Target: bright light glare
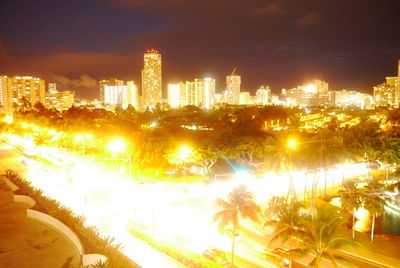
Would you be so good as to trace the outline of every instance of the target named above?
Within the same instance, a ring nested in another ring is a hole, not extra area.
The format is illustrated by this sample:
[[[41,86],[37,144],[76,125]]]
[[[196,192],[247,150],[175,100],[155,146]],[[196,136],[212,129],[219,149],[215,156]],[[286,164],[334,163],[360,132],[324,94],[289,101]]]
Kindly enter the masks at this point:
[[[304,92],[309,93],[315,93],[317,92],[316,88],[314,84],[310,84],[304,88]]]
[[[192,149],[186,146],[183,146],[179,151],[177,157],[180,160],[184,162],[188,161],[188,160],[191,156],[193,153]]]
[[[115,140],[110,141],[108,145],[108,149],[111,153],[115,154],[119,153],[123,153],[125,151],[126,145],[125,141],[119,139],[115,139]]]
[[[293,148],[295,148],[297,144],[296,140],[292,139],[291,138],[288,142],[288,147]]]

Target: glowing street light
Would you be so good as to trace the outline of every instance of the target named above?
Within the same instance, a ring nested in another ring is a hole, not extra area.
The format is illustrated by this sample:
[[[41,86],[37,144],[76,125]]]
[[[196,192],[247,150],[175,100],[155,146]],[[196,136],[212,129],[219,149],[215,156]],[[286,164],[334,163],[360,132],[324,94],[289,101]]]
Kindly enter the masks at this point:
[[[93,137],[89,134],[87,134],[83,135],[79,134],[75,136],[75,140],[81,142],[82,142],[82,153],[84,156],[85,152],[85,140],[89,140]]]
[[[127,145],[126,142],[120,139],[113,139],[115,140],[111,140],[108,144],[108,148],[109,152],[113,154],[113,155],[125,153]],[[128,156],[128,158],[120,159],[119,160],[123,160],[124,161],[128,160],[129,164],[129,176],[132,177],[132,161],[131,156]],[[116,160],[116,164],[118,164],[118,160],[118,159],[114,159]]]
[[[176,156],[177,159],[181,164],[182,162],[184,181],[185,179],[185,185],[187,182],[187,177],[185,164],[191,159],[193,155],[193,151],[190,147],[186,146],[182,146],[184,147],[181,147]]]
[[[116,140],[111,140],[108,144],[108,149],[112,154],[116,154],[125,152],[126,145],[125,141],[124,141],[120,139],[114,139]]]
[[[297,141],[294,139],[290,139],[288,142],[287,146],[292,149],[294,149],[297,145]]]
[[[9,115],[7,115],[2,121],[9,124],[13,123],[13,117]]]
[[[179,150],[179,151],[176,157],[178,160],[185,163],[186,162],[188,162],[189,158],[192,157],[193,151],[190,147],[184,146]]]

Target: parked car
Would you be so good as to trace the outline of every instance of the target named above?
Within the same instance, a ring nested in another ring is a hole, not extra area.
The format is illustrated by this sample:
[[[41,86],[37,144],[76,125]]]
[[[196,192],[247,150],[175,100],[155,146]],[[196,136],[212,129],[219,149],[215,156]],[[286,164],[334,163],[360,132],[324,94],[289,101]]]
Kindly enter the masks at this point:
[[[287,250],[282,248],[275,248],[271,250],[266,250],[265,253],[267,258],[272,260],[278,263],[283,266],[288,266],[290,263],[289,259],[286,256]]]
[[[203,252],[203,256],[210,260],[214,262],[216,262],[224,266],[230,266],[230,262],[228,260],[226,255],[223,251],[216,249],[208,249]]]

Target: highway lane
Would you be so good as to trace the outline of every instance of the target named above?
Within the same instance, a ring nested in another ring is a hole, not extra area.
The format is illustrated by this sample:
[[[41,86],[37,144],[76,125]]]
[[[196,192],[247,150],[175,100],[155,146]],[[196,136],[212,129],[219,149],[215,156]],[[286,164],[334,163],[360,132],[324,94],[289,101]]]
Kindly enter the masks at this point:
[[[125,246],[125,253],[134,261],[144,267],[154,267],[154,262],[162,263],[161,267],[181,267],[180,264],[128,234],[126,228],[127,222],[136,222],[146,226],[148,230],[153,229],[155,238],[170,231],[162,226],[176,225],[187,215],[192,215],[193,219],[186,217],[188,221],[181,223],[181,239],[190,236],[194,230],[182,227],[189,225],[191,221],[202,217],[207,219],[204,225],[213,228],[211,220],[215,208],[213,199],[205,199],[203,195],[211,190],[205,185],[189,187],[187,192],[182,191],[181,187],[169,183],[149,184],[140,184],[128,180],[108,171],[101,171],[103,177],[96,177],[99,173],[92,170],[99,168],[79,161],[79,165],[84,165],[85,174],[75,174],[83,169],[73,170],[67,170],[63,164],[55,165],[44,164],[33,161],[26,167],[22,162],[25,156],[5,145],[0,150],[0,169],[3,173],[7,169],[15,170],[31,181],[37,187],[45,190],[46,194],[58,200],[78,213],[86,216],[89,224],[97,225],[101,233],[117,237]],[[253,249],[238,243],[236,261],[239,267],[279,267],[272,263],[267,262],[263,256],[259,256]],[[182,243],[181,246],[200,254],[208,247],[219,247],[219,242],[209,241],[203,241],[200,247]],[[230,252],[230,239],[226,244],[225,251]],[[199,239],[198,233],[193,240]],[[149,263],[144,259],[150,259]],[[175,221],[174,218],[181,219]],[[168,217],[168,221],[164,220]]]

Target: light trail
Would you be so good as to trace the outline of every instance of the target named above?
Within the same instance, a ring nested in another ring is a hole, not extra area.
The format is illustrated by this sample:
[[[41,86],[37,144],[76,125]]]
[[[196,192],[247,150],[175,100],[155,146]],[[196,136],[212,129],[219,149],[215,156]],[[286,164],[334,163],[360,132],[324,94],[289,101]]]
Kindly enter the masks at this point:
[[[53,167],[49,165],[39,164],[34,161],[29,164],[28,180],[36,187],[42,190],[46,196],[53,198],[79,215],[83,215],[87,218],[86,225],[95,225],[103,236],[112,236],[116,238],[116,242],[121,243],[124,247],[123,253],[136,262],[149,254],[150,249],[143,246],[138,247],[138,243],[127,230],[127,225],[132,224],[151,237],[160,242],[170,242],[200,254],[206,249],[213,247],[222,249],[229,253],[232,240],[219,234],[212,218],[217,209],[214,202],[217,197],[224,198],[237,184],[244,184],[254,193],[258,203],[264,206],[272,196],[281,195],[286,195],[290,180],[287,173],[276,174],[268,173],[262,178],[254,178],[245,174],[241,174],[230,180],[222,182],[216,182],[209,185],[197,184],[187,186],[187,192],[179,185],[171,183],[139,184],[105,168],[102,164],[87,161],[74,154],[63,152],[51,147],[42,147],[41,152],[42,157],[56,160]],[[259,252],[265,245],[238,238],[238,250],[237,254],[254,265],[263,267],[268,266],[264,255]],[[328,187],[341,184],[343,178],[366,174],[365,166],[358,164],[351,165],[347,164],[327,171],[328,178],[335,178],[328,181]],[[316,174],[308,173],[304,170],[290,173],[294,180],[296,192],[301,193],[304,189],[304,184],[311,190],[311,183]],[[152,257],[142,261],[145,267],[169,267],[165,263],[161,265],[163,258]],[[263,235],[262,230],[241,220],[240,224],[259,236]],[[30,143],[16,137],[10,137],[13,142],[24,145]],[[321,179],[318,183],[318,189],[322,189],[325,181]]]

